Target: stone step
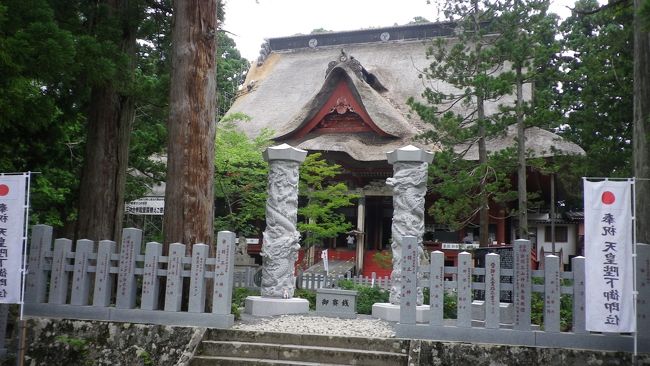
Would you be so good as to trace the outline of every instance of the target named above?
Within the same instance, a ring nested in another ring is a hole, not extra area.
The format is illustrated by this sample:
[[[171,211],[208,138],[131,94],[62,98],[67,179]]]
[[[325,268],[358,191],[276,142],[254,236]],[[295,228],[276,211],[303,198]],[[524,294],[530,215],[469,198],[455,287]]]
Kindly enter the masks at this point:
[[[352,337],[306,334],[246,331],[225,329],[210,329],[205,333],[204,340],[223,341],[256,342],[263,343],[299,345],[306,346],[329,347],[347,349],[353,349],[371,351],[390,352],[404,354],[408,354],[409,344],[409,340],[392,338],[374,338]]]
[[[280,360],[274,360],[250,358],[224,357],[209,356],[195,356],[189,366],[241,366],[245,365],[276,366],[344,366],[346,365],[317,362],[304,362]]]
[[[388,352],[369,350],[314,346],[308,346],[292,344],[262,343],[258,342],[220,341],[204,340],[200,347],[200,356],[207,356],[232,357],[272,360],[305,362],[324,361],[337,364],[352,365],[384,366],[407,365],[408,355],[401,353]]]

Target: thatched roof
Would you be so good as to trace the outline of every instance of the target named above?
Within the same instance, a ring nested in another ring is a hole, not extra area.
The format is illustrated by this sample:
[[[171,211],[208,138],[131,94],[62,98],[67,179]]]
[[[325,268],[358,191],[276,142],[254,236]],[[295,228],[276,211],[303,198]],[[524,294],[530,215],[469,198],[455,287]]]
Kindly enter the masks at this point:
[[[251,137],[258,135],[263,128],[274,130],[274,139],[308,150],[345,152],[356,160],[365,161],[385,160],[387,151],[411,144],[433,151],[439,150],[435,144],[423,145],[414,140],[415,136],[430,128],[405,104],[409,97],[421,98],[427,82],[438,90],[454,91],[452,87],[438,80],[426,81],[419,77],[420,72],[431,63],[426,56],[426,50],[434,36],[451,36],[454,28],[448,23],[423,24],[345,32],[326,33],[270,39],[263,47],[258,63],[249,71],[244,89],[228,113],[241,112],[249,116],[252,120],[240,123],[240,128]],[[346,82],[372,120],[387,135],[381,136],[364,133],[309,134],[300,138],[290,135],[306,124],[319,110],[335,86],[342,81]],[[547,134],[535,131],[527,142],[535,154],[546,154],[549,149],[548,142],[561,143]],[[364,74],[360,76],[360,70],[348,62],[339,62],[342,50],[362,67]],[[582,151],[576,145],[562,140],[562,151]],[[486,104],[487,114],[496,111],[497,104]],[[377,88],[369,84],[370,79],[377,81],[382,87]],[[535,140],[540,136],[544,137],[544,143],[537,144]],[[502,142],[515,143],[511,137]],[[461,113],[463,107],[458,105],[455,110]],[[496,143],[493,148],[500,148],[502,143]],[[524,91],[530,96],[530,87]]]
[[[529,156],[541,158],[544,157],[550,157],[558,155],[585,155],[585,151],[577,145],[549,131],[536,127],[528,127],[525,132],[525,145],[528,152]],[[516,126],[512,125],[508,127],[507,134],[487,139],[486,144],[487,151],[493,152],[500,151],[509,147],[516,146],[516,137],[517,135]],[[467,151],[464,157],[467,160],[478,160],[478,146],[474,143]],[[466,146],[458,146],[455,150],[458,152],[465,150]]]

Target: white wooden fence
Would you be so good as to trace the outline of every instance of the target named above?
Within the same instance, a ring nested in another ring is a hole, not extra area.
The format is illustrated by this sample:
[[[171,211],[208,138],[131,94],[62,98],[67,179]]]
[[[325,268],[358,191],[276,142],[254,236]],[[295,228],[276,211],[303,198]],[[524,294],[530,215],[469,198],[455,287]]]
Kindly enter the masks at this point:
[[[140,254],[142,233],[139,229],[128,228],[123,230],[120,252],[116,252],[116,242],[104,240],[98,243],[88,240],[78,240],[73,251],[71,239],[56,239],[52,250],[52,227],[37,224],[32,230],[29,251],[24,313],[28,316],[60,317],[65,318],[173,325],[206,326],[220,328],[230,327],[235,322],[231,311],[235,234],[230,232],[219,232],[217,238],[217,254],[215,258],[208,257],[208,246],[204,244],[193,244],[191,256],[185,256],[186,248],[184,244],[175,243],[169,246],[169,256],[162,256],[162,243],[147,242],[144,255]],[[212,304],[206,304],[207,291],[212,291]],[[211,312],[206,312],[207,305],[211,305]]]
[[[402,291],[399,322],[396,333],[397,337],[467,342],[622,351],[633,352],[635,340],[632,334],[604,334],[585,331],[585,303],[590,300],[585,298],[585,263],[583,257],[573,258],[572,272],[561,272],[559,257],[551,255],[545,256],[545,270],[532,271],[530,264],[530,240],[517,240],[513,247],[513,269],[501,269],[499,254],[487,254],[485,268],[474,268],[471,254],[466,252],[459,254],[457,267],[444,266],[444,253],[433,251],[429,267],[418,268],[415,236],[406,236],[403,243]],[[637,249],[637,285],[640,290],[637,299],[637,344],[639,352],[650,352],[650,255],[650,245],[638,244]],[[420,281],[420,286],[430,288],[430,305],[419,317],[416,305],[416,289],[418,272],[427,282]],[[531,323],[531,297],[534,292],[542,294],[544,304],[542,327],[533,327]],[[562,331],[560,309],[562,293],[572,297],[572,326],[570,331]],[[513,321],[509,326],[501,321],[500,291],[512,291]],[[472,290],[484,290],[485,298],[483,312],[485,321],[480,323],[472,320]],[[454,291],[457,295],[457,320],[443,319],[444,291]],[[512,276],[512,283],[500,283],[501,276]],[[533,284],[533,278],[538,278],[542,284]],[[455,277],[452,282],[444,278]]]

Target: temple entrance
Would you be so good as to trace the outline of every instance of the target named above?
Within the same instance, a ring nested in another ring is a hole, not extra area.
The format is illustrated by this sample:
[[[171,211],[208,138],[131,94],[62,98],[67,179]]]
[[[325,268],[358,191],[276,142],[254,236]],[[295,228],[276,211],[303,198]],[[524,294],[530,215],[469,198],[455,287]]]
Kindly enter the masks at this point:
[[[365,249],[372,250],[382,250],[390,248],[391,232],[391,227],[393,211],[392,196],[366,196],[366,236]]]

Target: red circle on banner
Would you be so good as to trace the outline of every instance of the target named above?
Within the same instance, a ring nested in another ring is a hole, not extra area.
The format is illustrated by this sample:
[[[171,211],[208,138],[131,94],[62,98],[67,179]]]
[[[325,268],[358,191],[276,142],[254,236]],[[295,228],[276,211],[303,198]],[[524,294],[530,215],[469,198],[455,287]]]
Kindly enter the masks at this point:
[[[612,192],[608,191],[604,191],[601,197],[602,202],[605,204],[609,205],[614,203],[615,201],[615,196]]]
[[[0,196],[6,196],[9,192],[9,188],[8,186],[4,184],[0,184]]]

